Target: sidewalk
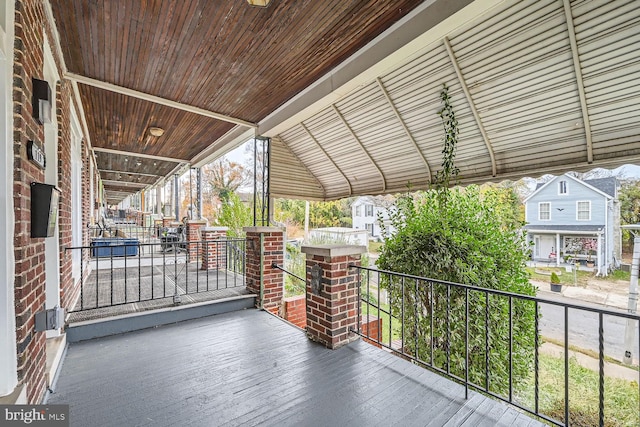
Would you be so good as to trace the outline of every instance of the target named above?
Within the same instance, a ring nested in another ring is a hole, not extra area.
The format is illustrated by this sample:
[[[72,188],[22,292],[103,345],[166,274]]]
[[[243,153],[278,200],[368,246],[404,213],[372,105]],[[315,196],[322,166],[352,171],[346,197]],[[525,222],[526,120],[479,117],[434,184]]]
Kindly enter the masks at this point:
[[[561,292],[551,292],[549,283],[541,281],[531,280],[531,283],[538,287],[538,296],[543,298],[559,300],[563,299],[562,297],[573,300],[577,304],[598,305],[604,308],[611,309],[618,309],[626,312],[628,309],[628,290],[617,289],[611,288],[607,289],[600,288],[596,286],[591,287],[573,286],[568,286],[564,285]],[[640,314],[640,300],[636,308],[636,312]]]

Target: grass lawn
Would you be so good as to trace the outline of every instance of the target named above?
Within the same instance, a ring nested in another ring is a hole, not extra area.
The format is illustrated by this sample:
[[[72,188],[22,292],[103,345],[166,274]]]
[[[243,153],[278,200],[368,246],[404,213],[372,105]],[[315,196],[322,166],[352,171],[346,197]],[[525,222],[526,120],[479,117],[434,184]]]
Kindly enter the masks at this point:
[[[549,282],[551,273],[553,270],[558,274],[561,284],[571,286],[586,286],[590,280],[596,279],[595,272],[579,270],[576,272],[568,272],[562,267],[525,267],[530,276],[530,280]],[[613,282],[622,280],[624,281],[628,281],[630,277],[630,273],[619,270],[615,270],[613,273],[605,277],[596,277],[600,281],[609,281]]]
[[[570,426],[598,426],[599,408],[598,392],[599,388],[599,377],[597,373],[579,365],[575,359],[569,359],[569,386],[570,420]],[[638,383],[614,378],[605,377],[604,405],[605,426],[640,426],[640,418],[638,402]],[[564,421],[564,359],[550,356],[545,354],[540,354],[539,389],[539,399],[540,411],[546,415]],[[518,401],[532,408],[534,407],[534,378],[532,372],[530,377],[516,387]]]

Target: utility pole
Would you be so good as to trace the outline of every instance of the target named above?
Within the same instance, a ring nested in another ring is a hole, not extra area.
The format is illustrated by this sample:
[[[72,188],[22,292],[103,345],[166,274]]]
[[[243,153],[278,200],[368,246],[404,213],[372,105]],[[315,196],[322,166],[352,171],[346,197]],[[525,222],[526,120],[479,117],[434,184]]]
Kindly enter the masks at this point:
[[[628,308],[628,312],[631,314],[636,314],[637,310],[638,296],[638,280],[640,265],[640,235],[635,233],[640,230],[640,224],[636,224],[634,225],[626,225],[621,227],[631,231],[634,236],[634,245],[631,272],[629,291]],[[631,365],[633,361],[633,351],[636,321],[632,319],[627,319],[625,331],[625,338],[624,347],[625,351],[623,359],[623,363]]]
[[[309,200],[305,201],[305,206],[304,227],[304,236],[305,244],[308,244],[309,234],[309,209],[310,205],[309,204]]]

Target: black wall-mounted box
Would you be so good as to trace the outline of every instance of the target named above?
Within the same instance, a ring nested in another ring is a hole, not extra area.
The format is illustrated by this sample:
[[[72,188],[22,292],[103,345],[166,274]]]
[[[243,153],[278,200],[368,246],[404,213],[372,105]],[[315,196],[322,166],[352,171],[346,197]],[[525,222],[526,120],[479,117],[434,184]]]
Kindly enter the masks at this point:
[[[58,207],[60,195],[60,190],[52,185],[40,183],[31,183],[31,237],[35,238],[40,237],[53,237],[58,215]]]

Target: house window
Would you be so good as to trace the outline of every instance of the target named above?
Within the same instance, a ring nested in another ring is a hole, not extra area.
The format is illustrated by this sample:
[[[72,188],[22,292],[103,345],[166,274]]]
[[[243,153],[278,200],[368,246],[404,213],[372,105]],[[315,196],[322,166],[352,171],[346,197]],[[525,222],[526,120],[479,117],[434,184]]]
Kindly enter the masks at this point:
[[[373,206],[374,205],[368,204],[366,205],[365,206],[365,216],[369,217],[373,217],[374,216],[373,211],[374,211]]]
[[[589,201],[577,201],[577,214],[576,219],[579,221],[589,221],[591,218],[591,202]]]
[[[565,181],[559,181],[558,186],[558,194],[565,195],[563,194],[567,194],[567,182]]]
[[[357,205],[355,208],[355,216],[361,216],[361,205]]]
[[[540,203],[539,204],[539,214],[538,219],[542,221],[545,220],[550,220],[551,203],[549,202],[542,202]]]
[[[370,236],[373,237],[374,237],[374,224],[372,223],[370,224],[366,224],[366,228],[369,233]]]

